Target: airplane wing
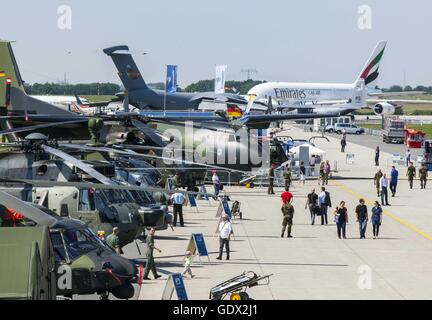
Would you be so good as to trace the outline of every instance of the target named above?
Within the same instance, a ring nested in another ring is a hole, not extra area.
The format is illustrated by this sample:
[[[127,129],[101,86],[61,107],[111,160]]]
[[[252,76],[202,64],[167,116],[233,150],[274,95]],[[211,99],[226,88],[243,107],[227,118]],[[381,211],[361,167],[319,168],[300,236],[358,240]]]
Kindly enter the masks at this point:
[[[420,95],[425,95],[426,93],[422,91],[405,91],[401,92],[368,92],[368,96],[375,97],[394,97],[401,96]]]
[[[397,104],[395,105],[401,104],[399,105],[408,104],[432,104],[432,100],[428,100],[412,99],[411,100],[407,99],[366,99],[366,102],[369,103],[375,104],[376,103],[384,103]]]
[[[313,114],[274,114],[252,115],[246,115],[236,121],[250,128],[267,128],[273,122],[288,120],[303,120],[321,118],[326,118],[337,117],[348,114],[354,110],[354,108],[350,109],[342,109],[341,111],[329,113]]]

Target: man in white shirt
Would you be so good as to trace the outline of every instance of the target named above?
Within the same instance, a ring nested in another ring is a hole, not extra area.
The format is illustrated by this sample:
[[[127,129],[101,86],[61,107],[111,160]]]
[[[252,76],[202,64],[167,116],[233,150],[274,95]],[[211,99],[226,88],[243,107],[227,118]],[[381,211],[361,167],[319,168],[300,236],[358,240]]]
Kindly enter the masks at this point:
[[[225,246],[227,255],[225,260],[229,260],[230,249],[229,245],[230,237],[233,232],[232,225],[227,215],[222,215],[222,220],[219,226],[219,240],[220,246],[219,251],[219,255],[216,259],[220,260],[222,259],[223,247]]]
[[[212,182],[214,186],[214,190],[215,200],[216,200],[220,190],[220,180],[216,172],[216,170],[213,170]]]
[[[387,178],[385,172],[382,177],[380,179],[381,195],[381,199],[382,205],[386,205],[390,205],[388,202],[388,190],[389,182]],[[385,204],[384,204],[384,200],[385,200]]]
[[[177,192],[173,194],[172,194],[170,199],[171,199],[173,206],[173,210],[174,218],[173,225],[175,228],[177,221],[177,215],[179,215],[180,223],[181,226],[184,227],[183,215],[182,208],[185,201],[185,197],[183,193]]]

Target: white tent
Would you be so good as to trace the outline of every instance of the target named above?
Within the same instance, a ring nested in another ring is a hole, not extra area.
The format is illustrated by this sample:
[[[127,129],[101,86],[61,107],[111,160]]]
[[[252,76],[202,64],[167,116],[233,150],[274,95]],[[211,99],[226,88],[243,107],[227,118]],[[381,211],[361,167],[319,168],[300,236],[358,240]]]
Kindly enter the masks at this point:
[[[311,163],[313,159],[314,161],[315,156],[318,155],[323,159],[325,156],[326,152],[320,149],[309,144],[306,143],[292,148],[288,151],[293,155],[294,160],[298,160],[300,147],[303,146],[309,147],[309,160]]]

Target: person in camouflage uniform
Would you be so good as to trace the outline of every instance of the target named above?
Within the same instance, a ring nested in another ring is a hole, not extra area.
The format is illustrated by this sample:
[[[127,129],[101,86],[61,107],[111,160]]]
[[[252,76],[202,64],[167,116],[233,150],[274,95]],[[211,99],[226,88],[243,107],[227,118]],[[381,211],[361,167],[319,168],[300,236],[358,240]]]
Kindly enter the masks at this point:
[[[380,196],[380,180],[383,175],[382,171],[381,170],[380,168],[375,174],[374,179],[374,183],[376,187],[377,192],[377,196]]]
[[[281,237],[283,237],[285,232],[286,227],[287,229],[287,237],[292,237],[291,232],[293,222],[294,208],[290,202],[286,202],[282,207],[281,210],[283,214],[282,229]]]
[[[283,173],[283,175],[285,186],[285,190],[288,191],[290,187],[292,178],[291,179],[291,174],[290,169],[287,164]]]
[[[427,180],[428,171],[425,164],[423,164],[421,168],[419,170],[419,175],[421,187],[421,189],[425,189],[426,188],[426,184]]]
[[[161,252],[161,250],[154,246],[154,238],[155,230],[156,229],[152,228],[146,238],[146,265],[145,267],[143,279],[146,280],[150,280],[150,278],[147,278],[151,270],[155,279],[156,279],[162,276],[157,274],[156,268],[154,260],[153,251],[155,249],[159,252]]]
[[[408,178],[410,189],[414,188],[413,187],[413,180],[416,176],[416,171],[415,167],[414,167],[412,162],[410,162],[410,164],[407,170],[407,172],[406,174]]]

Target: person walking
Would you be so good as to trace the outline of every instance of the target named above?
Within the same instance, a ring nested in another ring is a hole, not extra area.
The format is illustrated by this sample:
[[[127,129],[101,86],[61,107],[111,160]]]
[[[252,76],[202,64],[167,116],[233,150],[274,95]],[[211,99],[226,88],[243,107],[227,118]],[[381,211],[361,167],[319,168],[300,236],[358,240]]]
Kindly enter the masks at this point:
[[[375,152],[375,166],[379,166],[379,162],[380,150],[379,146],[377,146]]]
[[[119,255],[121,255],[121,250],[119,238],[119,229],[118,227],[114,227],[112,230],[112,233],[106,237],[106,241],[107,245],[111,248]]]
[[[294,208],[291,203],[288,201],[282,204],[281,210],[283,215],[282,228],[281,237],[283,238],[284,237],[285,229],[287,229],[287,237],[290,238],[292,237],[291,233],[293,221],[294,212]]]
[[[330,193],[326,190],[324,186],[323,187],[322,185],[320,194],[318,196],[318,200],[320,208],[321,218],[321,225],[328,224],[328,208],[332,206],[331,203]]]
[[[360,239],[365,239],[366,229],[368,220],[368,216],[367,205],[366,207],[364,198],[359,200],[359,205],[357,205],[355,210],[357,217],[357,222],[359,222]]]
[[[191,251],[186,251],[185,256],[184,270],[182,272],[182,276],[185,276],[187,272],[189,274],[191,279],[195,277],[194,276],[192,273],[191,267],[193,259],[193,255],[192,255]]]
[[[223,249],[225,245],[226,255],[226,260],[229,260],[230,256],[230,248],[229,243],[231,235],[233,232],[232,225],[230,221],[228,216],[224,214],[222,217],[222,221],[219,225],[219,254],[217,258],[216,259],[220,260],[222,259]]]
[[[176,227],[177,221],[177,216],[179,216],[180,223],[181,227],[184,227],[183,212],[183,206],[185,202],[186,199],[183,193],[177,192],[171,195],[171,199],[173,206],[173,213],[174,217],[173,222],[173,226]]]
[[[411,153],[409,149],[408,149],[405,156],[406,162],[406,166],[408,167],[411,162]]]
[[[408,178],[410,189],[414,188],[413,187],[413,180],[416,176],[416,171],[415,167],[414,167],[412,162],[410,162],[410,164],[407,170],[407,172],[406,174]]]
[[[379,234],[379,230],[382,223],[382,209],[378,201],[376,201],[374,202],[374,206],[372,209],[371,221],[373,228],[373,239],[377,239]]]
[[[300,163],[299,174],[300,172],[300,178],[299,182],[304,184],[302,185],[305,185],[305,179],[306,169],[304,165],[304,163],[302,160]]]
[[[146,265],[145,267],[143,279],[147,280],[151,280],[148,276],[150,271],[153,273],[154,279],[157,279],[161,277],[161,275],[158,275],[157,272],[155,263],[154,259],[153,250],[157,250],[160,254],[162,251],[154,245],[154,241],[155,229],[151,228],[146,238]]]
[[[422,164],[421,168],[419,170],[419,174],[421,189],[425,189],[426,188],[426,184],[427,180],[428,172],[427,168],[425,164]]]
[[[291,192],[289,192],[287,188],[286,188],[284,192],[281,193],[281,198],[284,205],[287,202],[291,203],[293,199],[293,196]]]
[[[390,189],[392,193],[392,197],[396,196],[395,195],[398,181],[398,170],[394,167],[396,166],[392,166],[392,169],[390,175],[391,176],[390,183]]]
[[[219,178],[216,172],[216,170],[213,170],[212,181],[214,188],[214,199],[217,200],[217,196],[218,197],[221,185],[220,179]]]
[[[387,206],[391,205],[388,203],[388,190],[389,182],[385,173],[384,173],[382,177],[380,179],[381,196],[381,201],[382,205],[387,205]]]
[[[382,171],[381,170],[380,168],[375,174],[374,179],[374,183],[376,187],[377,192],[377,196],[380,196],[380,180],[383,175]]]
[[[325,181],[324,168],[325,170],[325,163],[323,160],[320,164],[319,173],[319,177],[318,184],[320,184],[324,185]]]
[[[315,214],[316,216],[318,209],[319,211],[318,202],[318,196],[315,192],[315,188],[313,188],[309,194],[307,196],[307,201],[305,207],[305,209],[309,208],[310,213],[311,217],[311,224],[314,225],[315,219]]]
[[[331,167],[329,161],[330,160],[326,160],[325,166],[324,169],[324,174],[325,184],[328,185],[328,182],[331,171]]]
[[[344,136],[341,140],[341,152],[343,153],[345,152],[346,142],[346,137]]]
[[[346,238],[346,225],[348,222],[348,216],[347,209],[345,206],[345,202],[341,201],[339,206],[335,208],[334,215],[335,213],[335,220],[337,228],[338,237],[340,240],[342,235],[345,240]]]
[[[291,184],[291,182],[292,179],[290,169],[288,165],[288,163],[285,167],[283,174],[284,180],[284,184],[286,192],[287,190],[288,192]]]
[[[273,164],[271,164],[269,171],[269,179],[268,194],[275,194],[274,191],[274,185],[275,165]]]

